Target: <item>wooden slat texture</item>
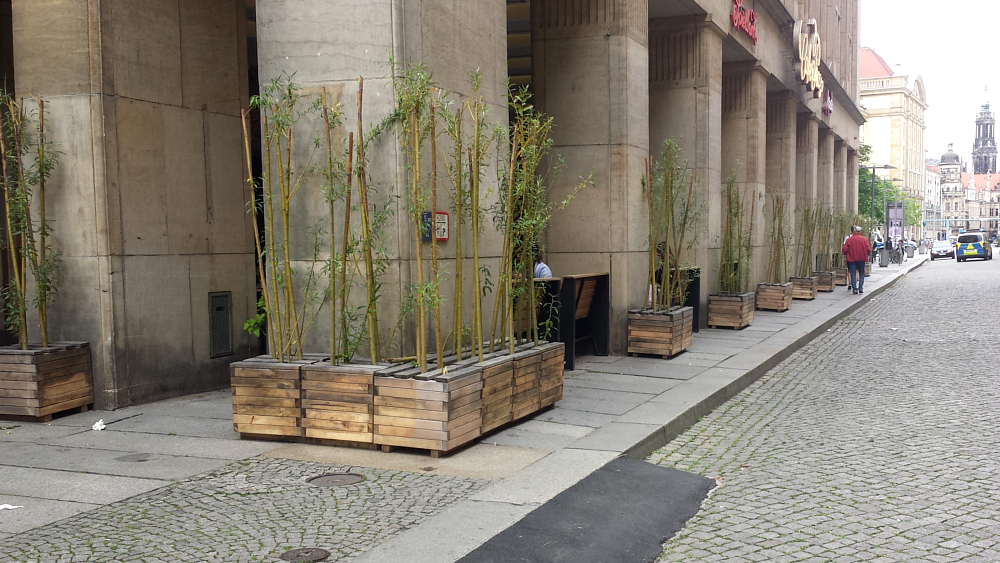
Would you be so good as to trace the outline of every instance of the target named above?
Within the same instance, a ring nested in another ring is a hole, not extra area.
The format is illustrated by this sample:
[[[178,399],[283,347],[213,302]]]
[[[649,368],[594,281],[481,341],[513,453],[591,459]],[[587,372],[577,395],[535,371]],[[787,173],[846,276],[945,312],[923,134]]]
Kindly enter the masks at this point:
[[[301,367],[301,380],[303,408],[303,416],[300,422],[306,437],[369,444],[373,443],[374,429],[374,374],[385,367],[359,364],[331,365],[325,361]],[[414,380],[398,380],[410,383]]]
[[[0,347],[0,414],[46,418],[55,413],[92,404],[94,400],[90,349],[88,343],[57,343],[46,348],[32,347],[28,350],[21,350],[15,346]]]
[[[628,317],[628,353],[635,355],[640,354],[656,355],[670,357],[678,354],[690,346],[693,329],[693,308],[685,307],[668,312],[636,311],[630,311]]]
[[[828,271],[826,272],[813,272],[813,277],[817,278],[817,291],[828,292],[832,292],[835,290],[834,273]]]
[[[741,329],[751,324],[754,318],[755,302],[755,293],[750,293],[733,296],[723,295],[710,295],[708,305],[708,326],[713,328],[722,327]]]
[[[233,421],[241,435],[250,436],[260,435],[271,436],[302,437],[303,433],[301,425],[302,410],[301,405],[301,364],[282,363],[259,358],[235,363],[230,365],[233,408]]]
[[[812,300],[816,298],[817,292],[817,279],[813,277],[799,278],[789,278],[793,285],[793,299],[808,300]]]
[[[790,308],[792,301],[793,287],[791,283],[784,284],[758,284],[756,303],[757,309],[770,310],[782,312]]]

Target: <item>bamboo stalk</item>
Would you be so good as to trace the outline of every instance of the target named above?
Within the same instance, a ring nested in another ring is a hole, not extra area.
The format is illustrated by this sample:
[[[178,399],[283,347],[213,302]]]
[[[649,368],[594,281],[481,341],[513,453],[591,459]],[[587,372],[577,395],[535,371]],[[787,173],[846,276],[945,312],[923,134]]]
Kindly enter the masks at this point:
[[[455,290],[453,320],[453,326],[454,342],[453,349],[457,355],[459,360],[463,360],[463,334],[464,330],[463,315],[463,263],[464,259],[462,245],[462,236],[464,195],[462,186],[463,168],[463,142],[461,132],[461,126],[464,112],[460,110],[456,113],[455,134],[456,153],[455,158],[455,205],[456,209],[455,234],[456,257],[455,276]]]
[[[437,210],[437,184],[438,180],[437,163],[437,154],[436,105],[432,102],[430,106],[431,130],[431,165],[432,169],[431,186],[431,201],[432,207],[431,220],[432,270],[436,288],[440,282],[438,260],[438,248],[436,232]],[[438,369],[443,368],[444,344],[442,336],[441,313],[440,300],[435,298],[434,307],[435,339]]]
[[[420,202],[422,198],[420,189],[421,179],[420,161],[421,153],[420,149],[421,141],[419,117],[419,107],[415,106],[411,111],[410,122],[412,163],[413,167],[411,195],[412,199],[414,228],[415,228],[415,249],[417,276],[417,287],[420,288],[417,293],[417,348],[416,353],[421,373],[426,373],[427,369],[426,336],[426,289],[424,285],[423,259],[422,252],[422,223]]]
[[[335,202],[333,173],[334,167],[330,120],[329,119],[327,93],[325,86],[321,91],[322,99],[322,113],[327,153],[327,176],[329,184],[329,192],[328,197],[330,226],[329,237],[329,277],[330,281],[328,294],[330,302],[330,364],[335,365],[339,364],[337,350],[337,314],[336,284],[337,278],[335,265],[336,261],[335,250],[336,246],[335,235]]]
[[[484,360],[483,345],[482,304],[482,285],[480,269],[479,241],[480,197],[479,191],[481,150],[481,130],[482,126],[479,105],[479,99],[474,103],[470,101],[469,107],[472,114],[474,127],[472,154],[472,173],[470,179],[471,211],[472,215],[471,220],[473,235],[473,272],[475,292],[473,299],[473,314],[474,348],[480,362]]]
[[[364,139],[362,131],[363,86],[364,82],[363,78],[359,78],[358,101],[358,145],[357,164],[359,180],[359,202],[361,209],[362,233],[363,239],[362,250],[365,263],[367,294],[368,299],[366,316],[367,320],[371,361],[374,366],[381,358],[376,298],[377,299],[375,274],[372,253],[372,243],[371,222],[364,150]]]
[[[241,112],[241,121],[247,170],[247,183],[251,191],[250,197],[252,218],[254,233],[255,250],[257,254],[257,263],[258,271],[261,281],[262,294],[265,302],[266,320],[268,324],[267,334],[268,350],[273,353],[274,347],[274,317],[269,313],[272,309],[266,274],[266,258],[263,254],[260,229],[258,222],[258,213],[256,197],[256,187],[253,176],[250,140],[247,124],[249,112],[245,110]]]

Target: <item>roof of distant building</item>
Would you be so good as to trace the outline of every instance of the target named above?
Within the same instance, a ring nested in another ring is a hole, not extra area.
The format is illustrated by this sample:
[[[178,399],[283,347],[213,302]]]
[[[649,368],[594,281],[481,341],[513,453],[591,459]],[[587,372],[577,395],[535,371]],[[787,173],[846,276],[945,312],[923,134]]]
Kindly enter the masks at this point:
[[[974,178],[976,191],[978,192],[986,190],[995,190],[1000,189],[1000,174],[978,174],[962,173],[962,185],[964,188],[968,188],[972,178]]]
[[[860,55],[860,78],[864,79],[885,77],[895,75],[890,66],[872,49],[866,47],[861,49]]]
[[[961,159],[959,155],[953,151],[953,144],[948,144],[948,151],[941,156],[940,163],[942,165],[957,164],[961,164]]]

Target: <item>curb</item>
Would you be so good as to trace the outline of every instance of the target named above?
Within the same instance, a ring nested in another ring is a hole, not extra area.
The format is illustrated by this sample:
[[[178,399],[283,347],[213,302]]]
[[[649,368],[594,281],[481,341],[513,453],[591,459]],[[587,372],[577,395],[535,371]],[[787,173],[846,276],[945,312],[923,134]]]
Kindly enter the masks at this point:
[[[856,301],[845,309],[790,344],[727,385],[700,401],[623,452],[623,455],[642,460],[677,437],[705,416],[754,383],[769,371],[844,318],[851,314],[929,260],[922,260]]]

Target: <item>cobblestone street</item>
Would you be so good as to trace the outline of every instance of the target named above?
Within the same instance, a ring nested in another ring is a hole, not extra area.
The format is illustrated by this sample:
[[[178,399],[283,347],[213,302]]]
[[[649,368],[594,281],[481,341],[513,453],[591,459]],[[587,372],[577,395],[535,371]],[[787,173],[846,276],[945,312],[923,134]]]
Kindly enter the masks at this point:
[[[1000,561],[1000,404],[998,330],[1000,303],[1000,262],[946,260],[927,263],[779,365],[764,377],[651,456],[651,462],[716,478],[719,486],[683,531],[666,543],[660,561],[719,562],[831,561],[835,562]]]
[[[321,544],[331,553],[330,562],[354,556],[433,515],[486,485],[485,480],[425,475],[417,473],[335,466],[299,461],[268,459],[257,457],[150,492],[13,537],[1,545],[0,561],[13,563],[38,562],[55,563],[74,562],[172,562],[176,561],[232,563],[239,562],[276,561],[284,551]],[[352,471],[367,478],[359,484],[333,488],[319,488],[305,482],[308,478],[337,471]]]

